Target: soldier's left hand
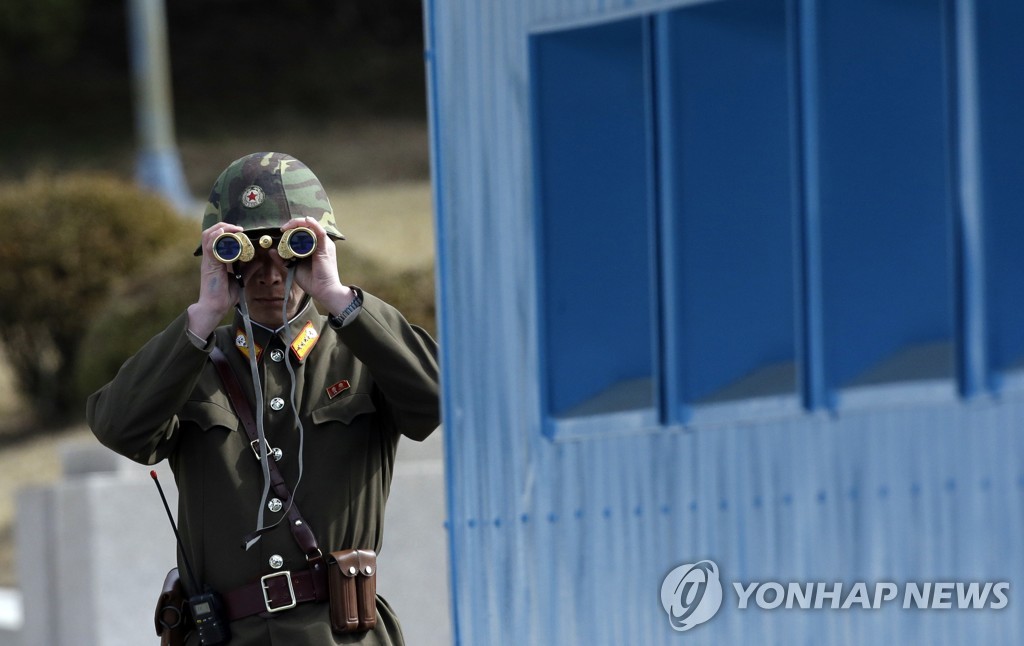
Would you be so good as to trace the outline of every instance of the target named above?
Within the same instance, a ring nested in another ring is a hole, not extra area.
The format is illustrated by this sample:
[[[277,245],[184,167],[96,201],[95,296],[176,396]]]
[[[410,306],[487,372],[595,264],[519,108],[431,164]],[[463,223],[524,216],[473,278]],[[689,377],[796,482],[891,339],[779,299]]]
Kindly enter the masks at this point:
[[[312,218],[296,218],[282,225],[281,230],[285,231],[299,227],[306,227],[313,231],[316,237],[316,249],[312,255],[296,264],[295,281],[306,293],[329,309],[331,313],[338,313],[345,309],[355,296],[355,292],[341,282],[338,269],[336,245],[319,222]]]

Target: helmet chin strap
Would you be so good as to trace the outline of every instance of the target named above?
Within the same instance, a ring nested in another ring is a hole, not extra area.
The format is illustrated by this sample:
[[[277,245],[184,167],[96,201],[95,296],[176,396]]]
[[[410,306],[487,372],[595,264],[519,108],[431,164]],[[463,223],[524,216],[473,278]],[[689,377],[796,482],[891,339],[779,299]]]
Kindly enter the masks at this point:
[[[269,495],[271,484],[268,460],[268,444],[265,437],[264,416],[264,403],[263,390],[258,368],[252,324],[247,305],[245,287],[238,263],[235,263],[234,274],[240,289],[239,306],[249,347],[248,360],[254,388],[257,435],[259,440],[259,457],[262,468],[264,485],[257,515],[257,527],[255,532],[246,537],[244,549],[249,550],[269,528],[264,526],[264,511]]]
[[[297,379],[291,362],[286,353],[284,361],[290,378],[290,401],[299,436],[298,478],[279,520],[271,525],[264,525],[264,513],[269,497],[271,482],[268,459],[271,459],[269,443],[266,439],[264,423],[264,402],[263,391],[258,368],[252,324],[248,311],[243,280],[240,271],[236,268],[235,275],[240,287],[239,309],[242,315],[245,332],[252,346],[248,355],[251,374],[254,385],[257,433],[260,447],[258,452],[264,479],[264,484],[257,515],[256,530],[245,537],[245,550],[249,549],[258,542],[262,535],[276,527],[286,518],[295,498],[295,494],[302,479],[304,467],[304,429],[298,410],[296,399]],[[282,308],[282,330],[286,330],[289,322],[288,313],[291,291],[294,282],[295,266],[290,264],[286,281],[284,302]],[[283,339],[287,346],[290,340]]]
[[[302,480],[304,465],[304,428],[300,417],[296,399],[297,381],[293,365],[286,350],[284,362],[290,379],[290,402],[299,438],[298,465],[298,474],[296,482],[288,499],[287,507],[282,511],[281,520],[285,519],[293,504],[296,497],[296,493]],[[296,269],[295,262],[288,263],[288,272],[285,287],[285,295],[282,310],[282,329],[286,330],[289,322],[288,309]],[[283,340],[286,346],[290,345],[291,339],[284,338]]]

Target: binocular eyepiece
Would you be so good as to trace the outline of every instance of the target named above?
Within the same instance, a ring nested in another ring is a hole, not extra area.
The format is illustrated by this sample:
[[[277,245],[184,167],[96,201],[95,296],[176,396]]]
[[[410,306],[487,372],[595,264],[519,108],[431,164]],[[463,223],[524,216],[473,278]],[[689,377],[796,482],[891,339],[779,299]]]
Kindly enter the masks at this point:
[[[279,236],[264,234],[260,236],[257,242],[263,250],[271,248],[277,239],[277,250],[280,257],[285,260],[294,259],[301,259],[309,256],[316,250],[316,238],[314,233],[311,229],[304,227],[298,227],[284,232]],[[251,239],[244,233],[222,233],[213,242],[212,251],[215,258],[222,263],[229,264],[237,261],[248,262],[255,258],[255,248]]]

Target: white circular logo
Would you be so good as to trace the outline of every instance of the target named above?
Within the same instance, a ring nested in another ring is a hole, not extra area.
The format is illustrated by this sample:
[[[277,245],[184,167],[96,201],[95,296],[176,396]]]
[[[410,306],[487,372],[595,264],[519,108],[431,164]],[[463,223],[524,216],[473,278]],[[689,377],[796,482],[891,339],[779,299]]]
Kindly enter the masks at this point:
[[[680,565],[668,573],[662,584],[661,591],[661,600],[673,630],[686,631],[711,619],[717,612],[721,605],[723,594],[717,565],[713,561],[705,560],[692,564]]]
[[[264,192],[259,186],[253,185],[244,190],[241,195],[241,201],[243,206],[247,208],[254,208],[259,206],[264,202],[265,196]]]

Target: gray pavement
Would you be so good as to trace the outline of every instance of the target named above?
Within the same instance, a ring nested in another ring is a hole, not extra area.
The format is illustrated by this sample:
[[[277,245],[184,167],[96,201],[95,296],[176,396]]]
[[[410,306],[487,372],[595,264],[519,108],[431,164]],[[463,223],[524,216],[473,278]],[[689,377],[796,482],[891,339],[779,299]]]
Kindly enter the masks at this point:
[[[424,442],[418,443],[404,438],[400,442],[391,492],[385,516],[385,537],[379,560],[378,592],[388,600],[400,618],[407,643],[411,646],[451,646],[452,640],[448,567],[447,534],[443,524],[446,516],[443,459],[443,429],[439,429]]]

